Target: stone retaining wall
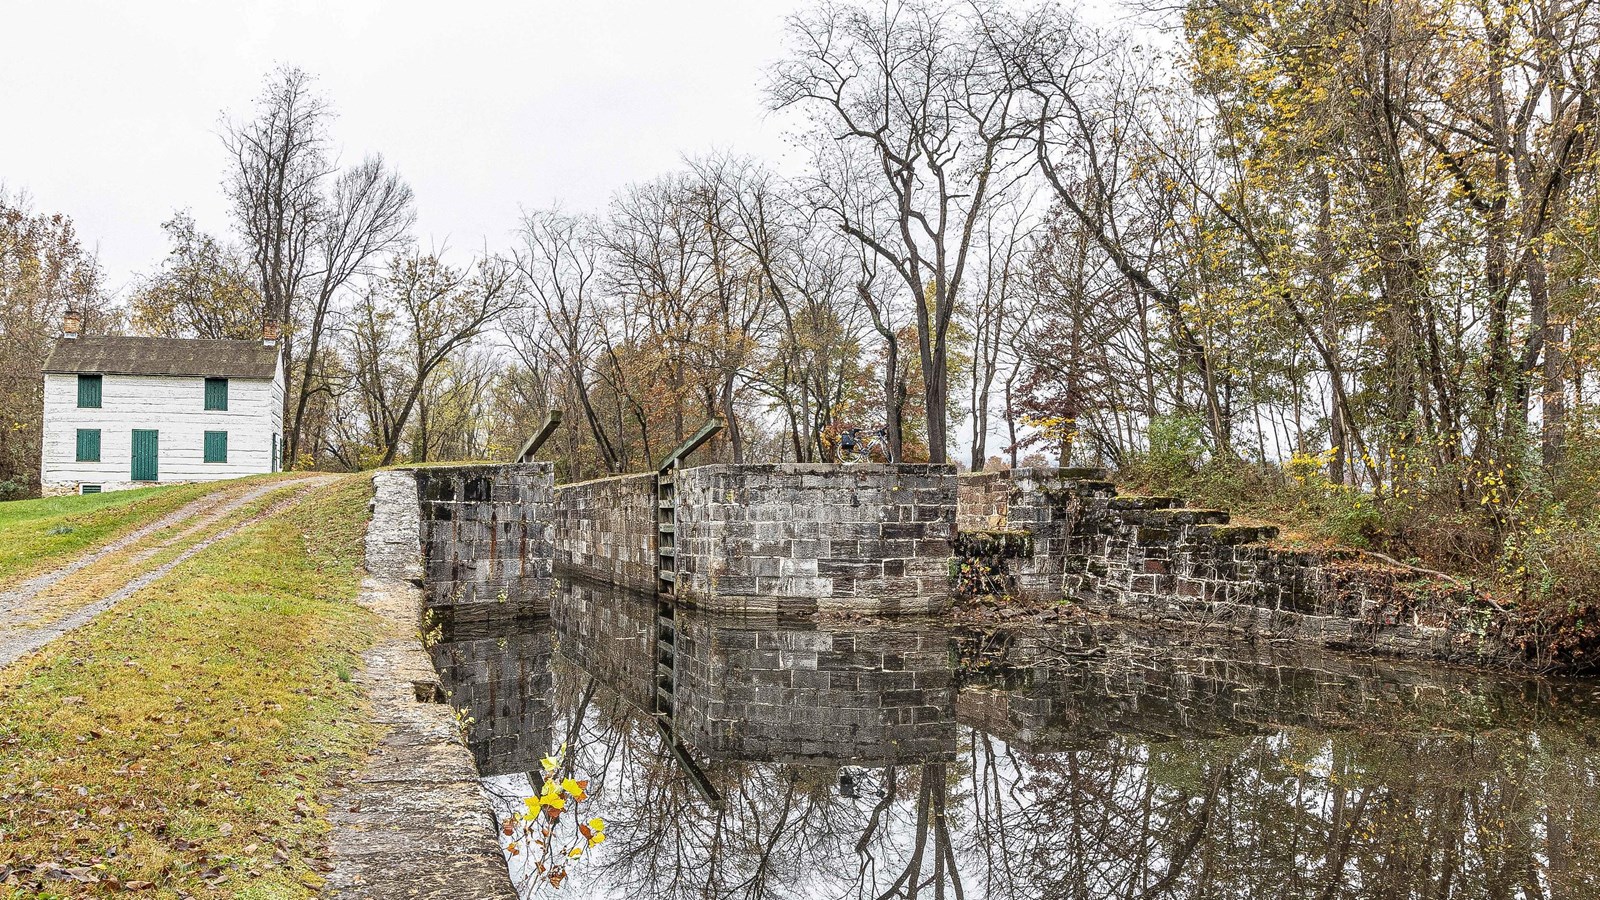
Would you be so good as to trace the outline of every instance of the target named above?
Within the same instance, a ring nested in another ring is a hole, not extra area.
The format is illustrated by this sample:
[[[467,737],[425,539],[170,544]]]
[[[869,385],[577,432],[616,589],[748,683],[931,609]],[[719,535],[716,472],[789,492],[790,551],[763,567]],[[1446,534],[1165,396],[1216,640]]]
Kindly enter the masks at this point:
[[[428,606],[548,598],[552,587],[552,506],[553,468],[547,461],[527,464],[432,467],[414,470],[418,485],[426,595]]]
[[[1003,561],[1006,576],[1015,591],[1030,599],[1047,600],[1062,596],[1064,569],[1072,540],[1073,516],[1079,500],[1115,494],[1101,470],[1074,468],[1023,468],[1008,471],[966,474],[959,477],[958,503],[959,539],[964,557],[982,557],[990,566]]]
[[[1012,471],[962,473],[958,479],[958,496],[957,527],[959,532],[973,532],[999,528],[1007,521],[1013,478]]]
[[[412,470],[374,472],[373,516],[366,535],[366,570],[359,601],[378,621],[376,642],[362,653],[362,666],[353,678],[371,702],[369,720],[376,729],[376,744],[354,770],[341,774],[339,792],[327,802],[331,867],[321,895],[352,900],[386,900],[397,897],[437,900],[467,896],[487,900],[518,900],[471,754],[458,739],[458,721],[449,706],[434,700],[443,692],[419,636],[424,597],[416,582],[421,575],[417,480]]]
[[[649,473],[592,480],[556,487],[554,497],[555,559],[558,566],[592,578],[638,590],[656,590],[655,536],[656,532],[655,477]]]
[[[1004,546],[1009,552],[984,554],[985,563],[1003,565],[1024,595],[1046,601],[1068,598],[1100,612],[1164,624],[1220,627],[1273,639],[1290,639],[1326,647],[1501,667],[1524,665],[1509,624],[1486,607],[1404,569],[1367,560],[1357,551],[1306,551],[1276,546],[1276,527],[1234,524],[1226,511],[1190,508],[1172,497],[1119,497],[1102,473],[1091,470],[1020,469],[1010,473],[1011,486],[1003,504],[994,499],[1000,490],[992,483],[977,483],[961,492],[964,520],[986,516],[987,531],[963,533],[961,542],[966,553],[980,553],[983,546]]]
[[[873,465],[779,464],[775,465],[711,465],[676,471],[677,597],[706,608],[749,612],[839,610],[885,615],[939,612],[947,607],[957,503],[953,465]]]

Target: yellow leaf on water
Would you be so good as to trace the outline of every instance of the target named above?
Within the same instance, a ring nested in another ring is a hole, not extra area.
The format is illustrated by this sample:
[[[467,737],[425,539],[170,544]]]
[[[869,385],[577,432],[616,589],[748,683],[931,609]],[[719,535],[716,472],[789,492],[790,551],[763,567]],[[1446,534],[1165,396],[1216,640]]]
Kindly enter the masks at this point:
[[[562,782],[562,789],[576,800],[582,800],[586,798],[586,794],[583,785],[571,778],[565,778]]]
[[[541,758],[541,765],[546,772],[553,772],[558,768],[559,762],[555,759],[550,757]]]
[[[571,858],[576,858],[582,854],[582,848],[575,847],[568,852],[568,856]]]

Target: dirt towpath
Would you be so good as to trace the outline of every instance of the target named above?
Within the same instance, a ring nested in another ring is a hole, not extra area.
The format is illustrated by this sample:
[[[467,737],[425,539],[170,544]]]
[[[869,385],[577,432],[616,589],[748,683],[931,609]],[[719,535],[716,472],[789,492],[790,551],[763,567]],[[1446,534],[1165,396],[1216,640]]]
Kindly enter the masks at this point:
[[[332,481],[336,476],[319,475],[271,482],[241,492],[222,489],[201,498],[102,547],[90,551],[63,566],[0,593],[0,667],[4,667],[41,648],[57,638],[85,624],[162,577],[205,548],[302,499],[309,492]],[[84,604],[76,602],[75,582],[91,580],[101,590]],[[277,492],[285,494],[265,507],[240,517],[240,511]],[[183,528],[170,536],[163,533],[182,524]]]

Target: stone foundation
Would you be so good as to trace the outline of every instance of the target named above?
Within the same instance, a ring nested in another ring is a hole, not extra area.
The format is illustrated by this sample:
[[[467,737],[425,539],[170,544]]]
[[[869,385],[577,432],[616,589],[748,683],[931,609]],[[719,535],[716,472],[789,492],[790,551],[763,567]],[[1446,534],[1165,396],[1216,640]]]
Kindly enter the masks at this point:
[[[548,598],[552,588],[552,507],[553,469],[550,463],[436,467],[413,470],[418,484],[425,585],[428,606]]]
[[[152,487],[195,483],[186,481],[137,482],[133,481],[75,482],[56,482],[42,483],[40,491],[41,497],[48,498],[79,495],[83,484],[100,485],[100,493],[106,493]]]
[[[711,465],[676,472],[677,597],[708,609],[751,612],[841,610],[881,615],[922,614],[942,611],[948,604],[956,509],[956,478],[950,465],[871,465],[782,464],[776,465]]]

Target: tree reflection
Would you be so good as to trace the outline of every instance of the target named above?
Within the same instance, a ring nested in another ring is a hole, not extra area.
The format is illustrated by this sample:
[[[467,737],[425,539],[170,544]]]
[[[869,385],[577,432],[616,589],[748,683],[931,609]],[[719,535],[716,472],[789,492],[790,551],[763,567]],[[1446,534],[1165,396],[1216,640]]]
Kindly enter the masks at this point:
[[[726,801],[716,809],[700,798],[644,716],[600,688],[573,742],[612,838],[568,889],[612,896],[794,898],[1322,898],[1582,898],[1600,895],[1595,748],[1589,737],[1568,728],[1464,734],[1325,733],[1308,729],[1163,743],[1117,737],[1066,752],[1026,751],[980,730],[963,728],[959,758],[851,773],[852,790],[840,790],[840,767],[744,762],[715,763],[708,772]],[[559,706],[574,701],[587,677],[558,666]]]
[[[951,713],[928,722],[952,737],[917,745],[915,728],[872,732],[917,748],[881,752],[868,742],[821,744],[825,752],[794,753],[734,732],[704,767],[724,802],[711,805],[694,786],[626,682],[614,689],[599,655],[574,652],[588,667],[570,661],[566,645],[550,659],[550,678],[514,678],[549,697],[548,741],[566,741],[571,765],[590,780],[590,810],[606,820],[608,840],[577,865],[561,892],[584,897],[1080,900],[1155,898],[1377,898],[1578,900],[1600,896],[1600,782],[1594,721],[1565,685],[1406,669],[1337,657],[1282,660],[1102,634],[1054,636],[989,666],[964,651],[959,691],[950,690]],[[535,658],[524,644],[474,638],[447,655],[461,671],[509,671],[507,665],[464,659],[474,653],[510,653],[523,664]],[[739,697],[741,666],[712,660],[698,684],[717,698]],[[700,644],[716,654],[740,644],[705,630]],[[776,735],[771,710],[757,722],[764,742]],[[526,778],[490,780],[511,793],[528,788]],[[723,730],[739,727],[728,707],[715,707]],[[707,699],[679,696],[677,708],[709,708]],[[503,699],[492,709],[533,709]],[[798,726],[793,740],[817,742]]]

